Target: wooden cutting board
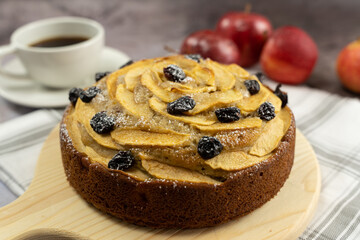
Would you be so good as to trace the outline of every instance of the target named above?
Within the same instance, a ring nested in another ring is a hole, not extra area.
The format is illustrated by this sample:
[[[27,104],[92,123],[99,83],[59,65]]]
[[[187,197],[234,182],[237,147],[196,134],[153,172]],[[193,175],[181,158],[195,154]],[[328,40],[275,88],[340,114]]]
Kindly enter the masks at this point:
[[[275,240],[296,239],[305,229],[315,211],[320,191],[321,181],[318,163],[312,148],[304,136],[297,130],[295,161],[289,178],[277,196],[260,208],[248,215],[217,227],[188,230],[170,229],[152,229],[128,224],[103,213],[86,203],[69,185],[65,177],[60,152],[58,132],[60,128],[56,127],[50,134],[44,145],[39,158],[34,178],[27,191],[14,202],[0,209],[0,239],[99,239],[103,240],[112,239],[210,239],[239,239],[250,240],[271,239]]]

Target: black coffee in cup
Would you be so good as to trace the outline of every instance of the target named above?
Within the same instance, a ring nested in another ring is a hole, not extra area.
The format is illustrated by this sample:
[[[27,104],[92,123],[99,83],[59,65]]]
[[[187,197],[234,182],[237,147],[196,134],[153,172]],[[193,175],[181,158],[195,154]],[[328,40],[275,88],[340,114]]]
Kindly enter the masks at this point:
[[[50,38],[39,41],[36,42],[29,45],[31,47],[51,48],[56,47],[60,47],[67,46],[80,43],[85,41],[89,39],[85,37],[80,37],[76,36],[72,37],[71,36],[69,37],[58,37]]]

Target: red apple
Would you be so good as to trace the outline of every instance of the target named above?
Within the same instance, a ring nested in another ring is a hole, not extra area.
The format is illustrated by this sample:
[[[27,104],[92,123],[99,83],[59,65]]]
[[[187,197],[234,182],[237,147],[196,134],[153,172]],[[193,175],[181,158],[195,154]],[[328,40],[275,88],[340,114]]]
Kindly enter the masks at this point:
[[[339,55],[337,59],[337,72],[340,79],[342,83],[345,87],[351,91],[356,93],[360,93],[360,39],[351,43],[344,48],[342,50]]]
[[[218,22],[216,27],[216,31],[227,37],[231,39],[235,42],[239,49],[242,57],[240,63],[241,67],[249,67],[258,62],[262,49],[265,43],[272,32],[272,28],[271,24],[268,19],[261,15],[252,13],[240,12],[229,12],[222,17]]]
[[[305,82],[311,73],[315,65],[318,55],[317,46],[309,35],[299,28],[291,26],[286,26],[277,29],[269,39],[265,45],[260,58],[261,66],[267,76],[277,82],[288,84],[299,84]]]
[[[238,64],[240,61],[240,54],[238,49],[236,45],[233,41],[218,34],[211,30],[201,30],[193,33],[186,38],[183,43],[181,49],[181,54],[200,54],[202,57],[211,59],[225,64],[236,63]]]

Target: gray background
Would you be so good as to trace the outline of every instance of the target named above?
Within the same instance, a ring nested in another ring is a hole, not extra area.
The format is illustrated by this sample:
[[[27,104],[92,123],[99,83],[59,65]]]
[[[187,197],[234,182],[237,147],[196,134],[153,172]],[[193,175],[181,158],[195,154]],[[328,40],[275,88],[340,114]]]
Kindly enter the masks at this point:
[[[260,1],[224,0],[220,1],[210,0],[154,0],[150,1],[130,0],[108,0],[100,1],[78,0],[0,0],[0,45],[8,43],[10,35],[17,27],[34,20],[51,17],[68,15],[92,18],[103,24],[106,30],[106,41],[107,45],[121,50],[135,60],[167,54],[163,47],[167,45],[178,50],[186,35],[196,30],[214,28],[217,21],[225,12],[232,10],[243,10],[246,3],[250,3],[253,11],[264,15],[269,18],[275,28],[285,25],[294,25],[304,29],[313,37],[319,48],[319,58],[314,71],[306,85],[345,96],[360,97],[343,89],[337,78],[334,66],[339,51],[350,42],[360,37],[359,25],[360,21],[360,1],[354,0],[267,0]],[[0,123],[35,109],[18,106],[10,103],[0,97]],[[260,68],[256,65],[255,70]]]

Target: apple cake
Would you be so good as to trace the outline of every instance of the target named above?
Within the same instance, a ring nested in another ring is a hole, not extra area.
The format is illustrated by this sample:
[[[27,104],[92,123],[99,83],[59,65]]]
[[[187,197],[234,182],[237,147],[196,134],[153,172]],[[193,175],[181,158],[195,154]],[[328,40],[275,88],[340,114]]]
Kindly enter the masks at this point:
[[[274,92],[260,82],[256,74],[252,75],[237,65],[225,65],[194,55],[176,55],[166,57],[142,60],[125,66],[114,72],[100,74],[99,81],[87,89],[72,88],[69,94],[70,103],[65,112],[60,127],[60,139],[63,164],[67,178],[73,188],[88,202],[102,211],[134,224],[158,228],[195,228],[213,226],[247,214],[264,204],[276,195],[288,177],[293,163],[295,139],[295,121],[291,110],[286,106],[287,94],[278,87]]]

